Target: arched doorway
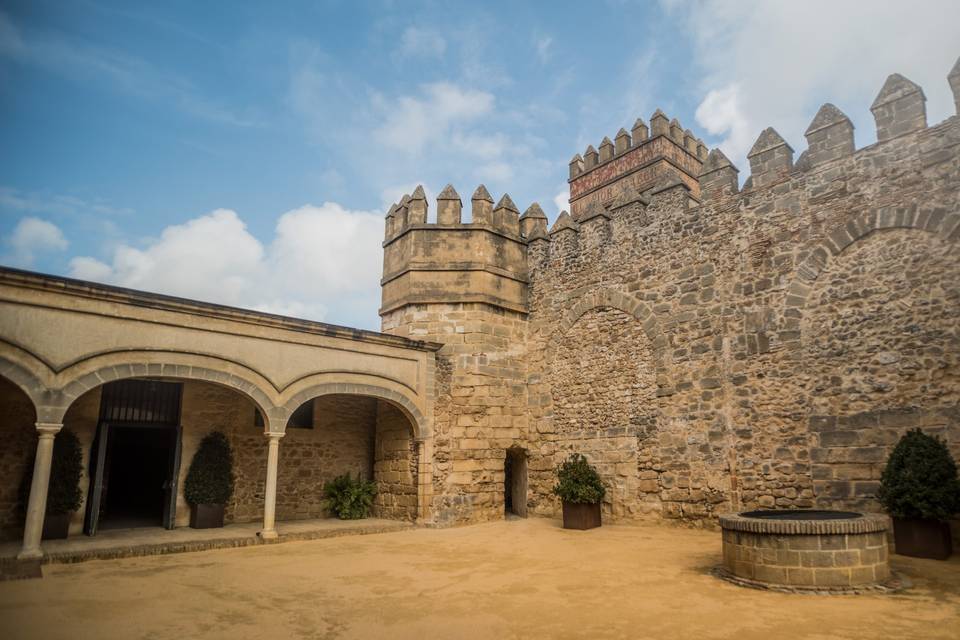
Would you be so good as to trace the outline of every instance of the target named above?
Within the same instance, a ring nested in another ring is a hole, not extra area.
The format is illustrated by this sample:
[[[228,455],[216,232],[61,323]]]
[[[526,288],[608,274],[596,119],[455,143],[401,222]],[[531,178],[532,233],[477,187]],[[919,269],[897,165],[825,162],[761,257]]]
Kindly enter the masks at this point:
[[[279,455],[277,501],[277,519],[282,521],[333,516],[324,499],[324,485],[336,477],[344,474],[375,482],[377,489],[371,516],[411,521],[417,519],[417,449],[410,420],[399,407],[383,399],[361,394],[328,393],[307,399],[297,398],[300,403],[289,418]]]
[[[253,522],[262,518],[264,506],[263,490],[267,447],[261,426],[256,425],[257,406],[250,397],[233,388],[206,380],[144,377],[118,380],[95,387],[77,396],[63,414],[63,426],[77,435],[83,450],[85,471],[80,488],[85,501],[71,523],[71,532],[95,535],[101,530],[149,527],[175,528],[189,524],[190,508],[185,499],[183,488],[188,469],[201,440],[213,430],[226,434],[233,452],[235,490],[226,508],[225,522]]]
[[[504,495],[505,515],[512,515],[527,518],[527,505],[528,481],[527,462],[528,458],[526,450],[521,448],[511,448],[506,450],[504,466]]]
[[[101,388],[97,425],[90,456],[90,481],[84,529],[88,535],[95,535],[98,529],[120,529],[157,526],[172,529],[175,525],[182,441],[181,408],[183,386],[181,382],[131,379],[108,383]]]

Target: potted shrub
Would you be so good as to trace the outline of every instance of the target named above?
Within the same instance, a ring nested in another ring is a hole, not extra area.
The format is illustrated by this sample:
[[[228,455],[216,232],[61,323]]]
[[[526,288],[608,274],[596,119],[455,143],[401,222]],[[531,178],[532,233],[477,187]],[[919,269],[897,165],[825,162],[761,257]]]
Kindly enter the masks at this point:
[[[71,430],[64,428],[55,435],[46,507],[41,539],[64,539],[68,537],[70,523],[74,512],[81,506],[82,496],[79,484],[82,473],[82,449],[78,438]],[[21,504],[25,513],[28,504],[34,466],[30,464],[26,469],[20,487]]]
[[[215,528],[223,526],[225,505],[231,498],[234,487],[233,465],[231,448],[227,437],[219,431],[214,431],[205,436],[193,458],[185,480],[184,495],[190,507],[190,528]]]
[[[572,454],[557,468],[558,482],[552,492],[562,500],[563,520],[563,527],[567,529],[589,529],[601,526],[601,517],[600,504],[605,494],[605,488],[598,473],[581,454]]]
[[[359,472],[355,481],[348,473],[345,473],[324,484],[324,496],[327,502],[327,507],[331,510],[341,519],[361,519],[366,517],[373,503],[373,499],[376,493],[376,486],[374,482],[362,479]]]
[[[956,464],[942,439],[923,433],[919,428],[908,431],[900,440],[890,455],[882,475],[878,498],[894,521],[895,553],[916,557],[946,559],[953,553],[948,519],[960,510],[960,484]]]

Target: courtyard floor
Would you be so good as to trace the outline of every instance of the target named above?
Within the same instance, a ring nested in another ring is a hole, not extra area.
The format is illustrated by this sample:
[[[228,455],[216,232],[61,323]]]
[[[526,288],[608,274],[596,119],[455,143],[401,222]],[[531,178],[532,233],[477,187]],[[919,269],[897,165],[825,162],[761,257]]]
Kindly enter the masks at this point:
[[[831,596],[793,595],[746,589],[720,581],[707,573],[720,557],[719,533],[659,526],[607,526],[588,532],[562,530],[556,520],[528,519],[441,530],[424,529],[161,556],[46,565],[42,580],[0,582],[0,635],[7,640],[23,638],[173,639],[192,638],[419,638],[759,638],[957,638],[960,634],[960,558],[942,562],[893,557],[893,566],[914,584],[908,591],[894,595]]]

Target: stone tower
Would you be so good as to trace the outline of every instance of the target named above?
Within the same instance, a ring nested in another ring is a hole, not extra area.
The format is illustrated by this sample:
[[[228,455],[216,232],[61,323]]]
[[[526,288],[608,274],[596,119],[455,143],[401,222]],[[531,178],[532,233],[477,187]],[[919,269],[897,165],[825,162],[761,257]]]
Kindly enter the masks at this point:
[[[507,449],[526,446],[526,391],[522,355],[526,337],[527,289],[526,245],[521,235],[521,225],[529,232],[546,230],[546,218],[537,206],[522,217],[508,195],[503,195],[496,205],[484,185],[477,188],[471,199],[471,221],[462,221],[462,200],[450,184],[438,195],[436,222],[428,222],[428,205],[422,186],[390,208],[386,218],[381,316],[383,332],[445,344],[438,356],[437,399],[434,416],[435,448],[444,453],[434,457],[434,496],[431,510],[437,523],[479,521],[502,517],[503,503],[504,462]]]
[[[695,198],[700,196],[699,175],[707,155],[707,146],[688,129],[684,130],[676,118],[670,119],[658,108],[651,117],[649,128],[641,119],[637,119],[630,133],[621,127],[613,143],[606,137],[597,151],[590,145],[582,157],[577,153],[569,163],[570,212],[575,220],[579,220],[591,204],[596,202],[606,209],[618,195],[627,191],[642,193],[650,189],[677,183],[684,184]]]

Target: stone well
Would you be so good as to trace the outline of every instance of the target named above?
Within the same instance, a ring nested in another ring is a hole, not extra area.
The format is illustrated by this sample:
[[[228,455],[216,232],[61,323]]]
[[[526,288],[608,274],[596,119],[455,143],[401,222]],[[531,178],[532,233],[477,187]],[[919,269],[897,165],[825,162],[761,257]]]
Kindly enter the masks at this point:
[[[793,510],[755,511],[719,517],[723,538],[723,560],[722,577],[743,585],[778,589],[824,591],[857,591],[863,589],[884,589],[891,577],[888,561],[887,529],[888,521],[884,515],[833,511]]]

